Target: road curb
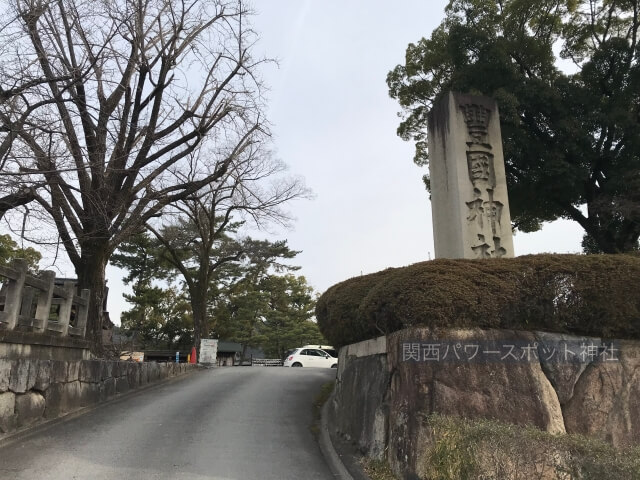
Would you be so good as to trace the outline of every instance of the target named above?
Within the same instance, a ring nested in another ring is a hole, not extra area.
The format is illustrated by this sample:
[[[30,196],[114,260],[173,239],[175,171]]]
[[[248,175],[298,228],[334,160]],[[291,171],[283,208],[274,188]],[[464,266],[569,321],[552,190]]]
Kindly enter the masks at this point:
[[[334,477],[345,480],[353,480],[353,478],[345,466],[340,456],[336,451],[331,440],[328,423],[329,419],[329,405],[333,398],[332,394],[321,409],[321,416],[319,442],[320,448]]]

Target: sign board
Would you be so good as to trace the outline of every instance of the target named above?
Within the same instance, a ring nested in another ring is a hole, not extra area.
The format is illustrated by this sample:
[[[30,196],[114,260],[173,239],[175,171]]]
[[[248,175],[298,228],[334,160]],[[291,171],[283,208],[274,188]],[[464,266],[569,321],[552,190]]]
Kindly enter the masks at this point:
[[[124,361],[128,361],[131,360],[137,362],[143,362],[144,360],[144,352],[121,352],[120,359],[120,360]]]
[[[199,358],[199,363],[204,364],[217,364],[217,359],[218,339],[201,339]]]

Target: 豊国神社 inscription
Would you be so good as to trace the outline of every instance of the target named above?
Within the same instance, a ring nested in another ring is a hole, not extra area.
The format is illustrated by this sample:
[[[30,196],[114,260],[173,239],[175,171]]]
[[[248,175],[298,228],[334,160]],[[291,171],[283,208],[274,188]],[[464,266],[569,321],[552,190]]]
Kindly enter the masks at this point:
[[[429,115],[429,156],[432,210],[436,258],[487,258],[514,257],[513,243],[497,104],[493,99],[450,92],[435,104]]]

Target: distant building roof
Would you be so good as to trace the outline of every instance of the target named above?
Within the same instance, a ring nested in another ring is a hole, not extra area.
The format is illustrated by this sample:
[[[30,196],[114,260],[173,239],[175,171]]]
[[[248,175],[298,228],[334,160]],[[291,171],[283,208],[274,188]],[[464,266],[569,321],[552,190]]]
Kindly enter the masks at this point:
[[[218,344],[218,352],[237,353],[242,352],[242,346],[240,343],[225,341],[219,341]]]

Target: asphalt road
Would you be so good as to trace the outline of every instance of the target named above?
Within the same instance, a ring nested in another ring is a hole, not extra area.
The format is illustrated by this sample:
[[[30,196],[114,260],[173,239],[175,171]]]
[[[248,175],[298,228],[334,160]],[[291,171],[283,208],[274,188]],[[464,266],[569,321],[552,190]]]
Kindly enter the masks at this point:
[[[324,480],[333,478],[323,458],[309,427],[312,422],[312,403],[321,385],[335,378],[335,369],[267,367],[228,367],[203,371],[120,399],[73,418],[33,432],[0,448],[0,479],[30,480],[59,479],[143,479],[286,480]]]

